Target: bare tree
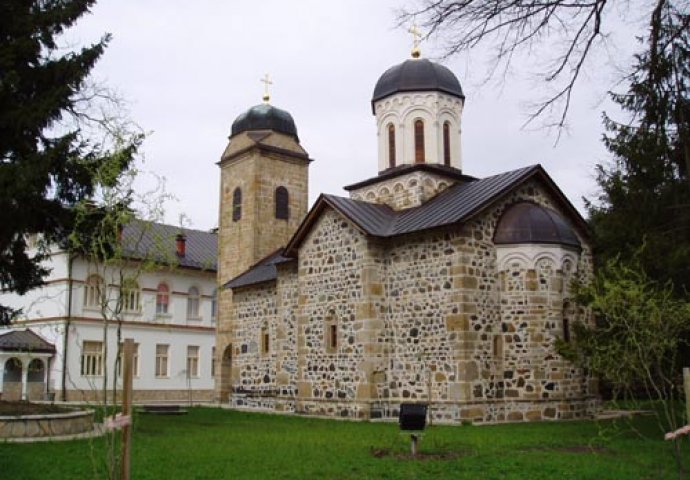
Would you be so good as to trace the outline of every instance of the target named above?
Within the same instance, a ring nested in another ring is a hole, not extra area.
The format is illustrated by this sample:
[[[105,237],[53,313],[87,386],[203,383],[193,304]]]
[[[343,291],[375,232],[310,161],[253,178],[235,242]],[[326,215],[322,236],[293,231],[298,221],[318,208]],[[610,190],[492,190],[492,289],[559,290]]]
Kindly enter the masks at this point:
[[[419,0],[415,8],[401,12],[399,19],[402,24],[418,17],[430,35],[437,34],[445,39],[443,54],[448,57],[481,45],[491,45],[494,49],[490,62],[489,76],[501,71],[507,72],[516,58],[536,68],[537,75],[551,90],[547,96],[536,101],[529,113],[528,123],[538,118],[547,125],[561,130],[565,125],[575,90],[586,66],[599,67],[592,64],[598,52],[605,47],[608,31],[612,28],[616,16],[627,14],[648,19],[648,32],[640,32],[639,37],[645,50],[654,53],[659,30],[670,22],[681,22],[680,29],[688,28],[688,0],[542,0]]]

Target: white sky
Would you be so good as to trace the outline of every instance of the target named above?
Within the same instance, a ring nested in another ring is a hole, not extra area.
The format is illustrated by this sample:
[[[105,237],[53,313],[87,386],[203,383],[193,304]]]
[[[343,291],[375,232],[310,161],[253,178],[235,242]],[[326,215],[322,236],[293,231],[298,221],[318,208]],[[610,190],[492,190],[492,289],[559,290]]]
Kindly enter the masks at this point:
[[[409,58],[411,35],[396,26],[396,11],[406,0],[270,0],[256,1],[100,0],[92,12],[64,37],[71,43],[84,46],[109,31],[114,38],[94,71],[94,78],[105,81],[128,101],[131,118],[150,134],[144,143],[144,169],[166,178],[166,189],[178,199],[166,204],[165,222],[178,225],[184,213],[186,226],[205,230],[217,226],[219,170],[216,164],[226,145],[232,121],[246,109],[261,102],[263,85],[259,80],[267,72],[273,80],[270,103],[293,114],[302,145],[314,160],[310,168],[310,204],[322,193],[345,194],[341,187],[377,174],[376,124],[369,103],[376,81],[386,69]],[[603,94],[613,81],[612,57],[626,67],[630,58],[611,47],[606,57],[590,63],[589,77],[578,87],[569,119],[569,128],[555,147],[555,134],[534,128],[520,129],[526,118],[525,103],[538,100],[543,87],[532,82],[518,61],[504,84],[484,83],[486,51],[473,51],[471,57],[459,56],[442,62],[457,75],[466,94],[462,137],[463,173],[481,177],[540,162],[576,207],[583,211],[581,197],[595,194],[594,165],[609,158],[601,143]],[[433,58],[441,53],[433,38],[422,45],[423,56]],[[629,38],[615,44],[630,48]]]

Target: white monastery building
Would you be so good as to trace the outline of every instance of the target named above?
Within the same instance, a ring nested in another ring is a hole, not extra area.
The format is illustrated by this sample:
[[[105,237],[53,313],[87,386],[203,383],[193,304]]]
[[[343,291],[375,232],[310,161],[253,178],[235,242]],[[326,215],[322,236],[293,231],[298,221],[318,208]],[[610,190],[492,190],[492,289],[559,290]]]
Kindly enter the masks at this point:
[[[21,317],[6,332],[0,331],[0,392],[4,400],[19,399],[95,400],[102,395],[104,378],[111,392],[114,377],[121,390],[120,369],[115,362],[118,351],[117,324],[121,327],[120,342],[131,338],[135,341],[134,401],[164,400],[211,401],[213,396],[213,361],[215,338],[216,251],[217,247],[216,234],[153,223],[135,221],[124,228],[122,235],[127,260],[120,267],[108,266],[94,259],[54,250],[47,265],[52,270],[45,285],[24,295],[2,294],[2,304],[22,309]],[[104,314],[109,320],[104,339]],[[122,306],[119,315],[112,311],[117,305]]]

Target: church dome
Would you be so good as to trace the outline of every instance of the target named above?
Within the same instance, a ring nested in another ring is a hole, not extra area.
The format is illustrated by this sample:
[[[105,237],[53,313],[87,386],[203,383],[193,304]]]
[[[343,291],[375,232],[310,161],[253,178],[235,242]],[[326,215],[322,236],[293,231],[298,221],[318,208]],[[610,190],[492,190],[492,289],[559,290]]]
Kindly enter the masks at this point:
[[[399,92],[418,91],[438,91],[464,99],[464,95],[457,77],[445,66],[432,62],[427,59],[409,59],[404,62],[390,68],[383,73],[376,84],[372,99],[372,105],[377,101]]]
[[[548,244],[557,244],[578,247],[582,245],[570,226],[558,213],[552,210],[530,202],[520,202],[507,208],[503,214],[496,228],[494,239],[494,244],[523,244],[527,243]]]
[[[286,111],[278,108],[266,103],[254,106],[237,117],[232,125],[231,132],[231,137],[246,131],[257,130],[270,130],[292,136],[298,140],[297,130],[292,116]]]

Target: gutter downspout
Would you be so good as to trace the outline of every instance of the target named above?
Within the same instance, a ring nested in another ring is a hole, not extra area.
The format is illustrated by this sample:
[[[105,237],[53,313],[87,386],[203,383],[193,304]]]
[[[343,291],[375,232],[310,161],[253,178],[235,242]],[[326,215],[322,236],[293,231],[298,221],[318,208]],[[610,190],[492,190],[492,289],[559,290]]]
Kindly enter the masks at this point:
[[[65,330],[63,338],[63,356],[62,367],[61,390],[61,399],[63,402],[67,400],[66,386],[67,376],[67,363],[69,338],[69,334],[71,325],[72,315],[73,285],[73,267],[74,257],[72,253],[68,253],[68,292],[67,313],[65,325]]]

